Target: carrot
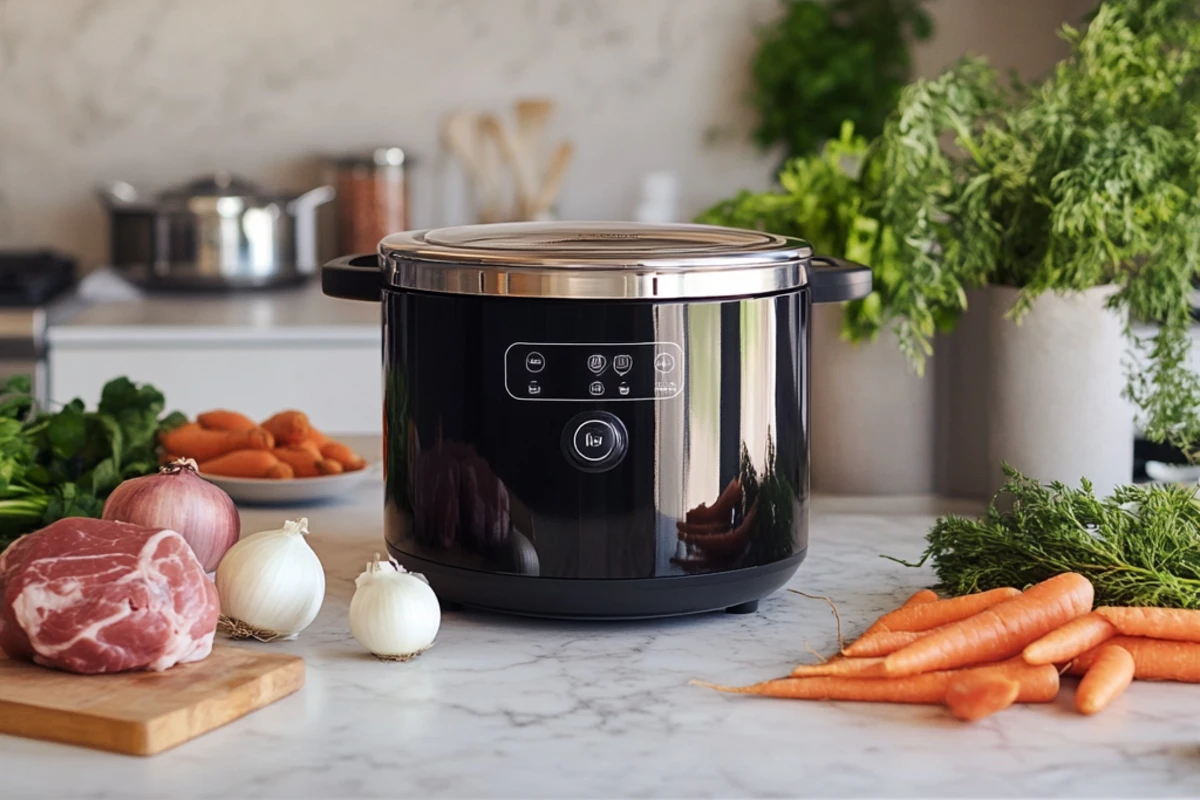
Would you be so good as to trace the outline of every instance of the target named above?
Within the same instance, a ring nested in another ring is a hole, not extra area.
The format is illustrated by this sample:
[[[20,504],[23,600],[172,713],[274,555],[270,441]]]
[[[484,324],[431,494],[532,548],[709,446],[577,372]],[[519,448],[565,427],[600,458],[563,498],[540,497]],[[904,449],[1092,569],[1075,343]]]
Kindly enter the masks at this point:
[[[1104,618],[1093,612],[1077,618],[1028,645],[1023,652],[1024,659],[1031,664],[1065,663],[1118,634],[1116,628]]]
[[[703,502],[697,507],[686,512],[685,519],[687,523],[729,521],[734,508],[742,501],[742,489],[739,479],[733,478],[722,492],[712,506],[706,506]]]
[[[937,601],[938,597],[937,593],[929,589],[921,589],[916,592],[907,599],[900,607],[901,608]],[[867,636],[875,633],[890,630],[883,622],[881,617],[865,630],[860,639]]]
[[[1095,658],[1080,682],[1075,695],[1076,706],[1079,711],[1085,714],[1094,714],[1106,707],[1126,690],[1133,680],[1135,673],[1135,662],[1129,651],[1118,645],[1106,644],[1098,649]]]
[[[1059,686],[1058,672],[1052,665],[1032,666],[1016,660],[962,670],[948,670],[896,678],[827,676],[778,679],[744,687],[730,687],[698,682],[694,683],[723,692],[795,699],[934,704],[943,703],[952,680],[968,674],[998,675],[1017,682],[1020,688],[1017,703],[1051,702],[1057,694]]]
[[[1090,610],[1095,590],[1087,579],[1076,573],[1062,573],[1032,587],[1022,594],[965,619],[945,625],[937,631],[887,656],[886,674],[900,676],[967,666],[982,662],[998,661],[1021,653],[1028,644]]]
[[[279,461],[267,471],[263,477],[270,479],[292,479],[296,476],[291,466],[281,461]]]
[[[199,464],[199,472],[206,474],[233,477],[258,478],[267,477],[267,473],[279,463],[279,459],[269,450],[244,449],[234,451]]]
[[[304,413],[296,410],[288,410],[276,414],[262,423],[262,427],[271,432],[280,446],[292,446],[297,445],[309,438],[313,429],[309,420]]]
[[[932,631],[915,632],[882,630],[874,633],[864,635],[844,649],[843,654],[850,657],[877,657],[889,655],[931,634]]]
[[[947,689],[944,701],[953,716],[964,721],[977,721],[1009,707],[1017,700],[1021,690],[1021,684],[1009,677],[998,674],[970,674],[952,679]]]
[[[1126,650],[1133,658],[1135,679],[1143,680],[1200,683],[1200,643],[1184,642],[1137,637],[1117,636],[1099,647],[1091,650],[1072,661],[1067,670],[1068,674],[1085,675],[1087,671],[1098,658],[1100,650],[1108,646],[1118,646]]]
[[[840,658],[836,657],[824,663],[800,665],[794,668],[791,673],[792,678],[805,677],[830,676],[855,677],[883,677],[883,658]]]
[[[323,456],[319,447],[310,440],[305,440],[294,445],[290,445],[291,448],[303,450],[309,453],[314,459],[321,460]]]
[[[346,472],[362,470],[366,465],[366,461],[345,444],[327,439],[319,448],[320,453],[326,458],[340,463]]]
[[[314,427],[310,427],[309,433],[307,439],[319,448],[323,448],[324,446],[332,441],[323,433]]]
[[[1110,622],[1120,634],[1130,636],[1141,636],[1159,639],[1195,642],[1200,642],[1200,610],[1192,610],[1150,607],[1098,607],[1094,612]]]
[[[971,594],[933,602],[907,605],[880,618],[878,624],[886,630],[920,632],[968,618],[982,611],[1019,596],[1021,592],[1014,588],[1004,587],[980,593]]]
[[[213,430],[227,430],[240,431],[251,430],[259,427],[253,420],[240,413],[224,409],[217,409],[197,415],[197,421],[202,428]]]
[[[275,445],[270,433],[262,429],[239,431],[206,430],[197,423],[188,423],[163,434],[159,440],[166,450],[203,463],[234,451],[248,449],[269,450]]]
[[[342,464],[336,460],[332,459],[323,459],[317,462],[318,468],[325,475],[340,474],[345,471]]]
[[[323,458],[313,456],[309,450],[297,447],[277,447],[273,451],[280,461],[287,463],[292,467],[297,478],[314,477],[328,473],[328,468]]]

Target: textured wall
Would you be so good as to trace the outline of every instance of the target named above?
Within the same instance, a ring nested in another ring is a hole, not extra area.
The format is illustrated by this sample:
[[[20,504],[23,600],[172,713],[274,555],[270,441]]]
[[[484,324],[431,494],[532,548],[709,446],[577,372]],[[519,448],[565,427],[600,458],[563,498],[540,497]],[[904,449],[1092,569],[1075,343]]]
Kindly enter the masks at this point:
[[[104,215],[90,192],[95,181],[119,177],[154,190],[213,168],[232,169],[264,182],[304,186],[320,179],[319,154],[396,142],[424,158],[415,180],[415,224],[438,224],[437,121],[447,109],[460,105],[504,108],[514,96],[532,93],[555,97],[562,106],[555,130],[577,142],[577,158],[559,204],[563,217],[621,218],[630,212],[641,173],[658,168],[674,169],[683,177],[688,213],[740,186],[765,186],[772,161],[745,143],[752,121],[741,102],[755,26],[776,13],[774,0],[0,0],[0,247],[52,243],[95,265],[105,253]],[[968,50],[985,53],[1004,65],[1036,73],[1061,53],[1053,31],[1074,0],[934,0],[941,36],[918,53],[918,67],[927,74]]]

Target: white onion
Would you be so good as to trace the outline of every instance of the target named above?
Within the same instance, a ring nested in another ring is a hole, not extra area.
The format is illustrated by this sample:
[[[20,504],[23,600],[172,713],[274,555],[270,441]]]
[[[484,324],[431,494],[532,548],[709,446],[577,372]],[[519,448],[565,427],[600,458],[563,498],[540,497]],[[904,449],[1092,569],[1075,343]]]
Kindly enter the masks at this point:
[[[240,518],[233,500],[222,489],[198,476],[196,462],[190,459],[179,459],[162,468],[159,473],[126,480],[111,493],[103,509],[103,519],[126,522],[148,527],[171,529],[183,535],[207,573],[214,571],[224,555],[237,540],[240,532]]]
[[[356,581],[356,589],[349,607],[349,620],[351,632],[361,645],[382,660],[407,661],[432,646],[440,625],[440,606],[436,595],[421,575],[407,572],[395,560],[381,561],[378,554]]]

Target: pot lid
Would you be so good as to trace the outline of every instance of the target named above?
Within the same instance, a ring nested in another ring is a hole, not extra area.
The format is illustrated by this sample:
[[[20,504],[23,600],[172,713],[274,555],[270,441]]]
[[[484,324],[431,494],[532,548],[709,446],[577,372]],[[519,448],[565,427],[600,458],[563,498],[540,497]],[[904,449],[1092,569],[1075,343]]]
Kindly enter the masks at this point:
[[[393,234],[379,243],[385,286],[441,293],[579,299],[679,299],[747,296],[792,290],[806,285],[811,248],[806,241],[758,231],[689,224],[656,225],[624,222],[535,222],[466,226]]]

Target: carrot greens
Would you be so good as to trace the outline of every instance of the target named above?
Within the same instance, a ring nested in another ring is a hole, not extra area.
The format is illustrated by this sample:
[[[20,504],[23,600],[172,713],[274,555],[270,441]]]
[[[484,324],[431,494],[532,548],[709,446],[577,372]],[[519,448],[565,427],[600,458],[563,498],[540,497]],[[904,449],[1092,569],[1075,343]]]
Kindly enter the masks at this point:
[[[1086,479],[1078,490],[1057,482],[1045,486],[1006,466],[1009,481],[978,521],[953,515],[939,520],[927,536],[928,545],[919,564],[931,562],[943,589],[955,595],[1008,586],[1025,587],[1064,572],[1078,572],[1093,583],[1097,605],[1200,608],[1200,505],[1196,488],[1167,485],[1121,487],[1109,498],[1097,498]]]

